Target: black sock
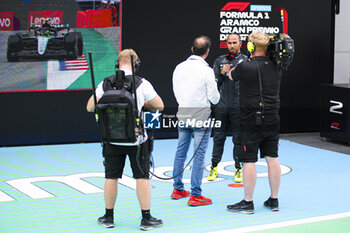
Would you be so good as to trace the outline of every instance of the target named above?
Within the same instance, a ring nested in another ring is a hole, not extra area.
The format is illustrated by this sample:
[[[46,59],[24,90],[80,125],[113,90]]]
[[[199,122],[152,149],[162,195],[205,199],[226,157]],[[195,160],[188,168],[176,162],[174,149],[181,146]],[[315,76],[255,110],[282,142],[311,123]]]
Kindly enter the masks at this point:
[[[243,200],[245,203],[246,204],[250,204],[254,201],[247,201],[243,199]]]
[[[150,219],[151,218],[150,211],[151,210],[141,210],[142,214],[142,218],[146,219]]]
[[[212,166],[211,167],[213,168],[218,166],[218,163],[214,162],[212,162]]]
[[[105,217],[106,216],[112,216],[113,218],[114,213],[114,209],[106,209]]]
[[[278,198],[273,198],[271,197],[268,199],[273,200],[278,200]]]

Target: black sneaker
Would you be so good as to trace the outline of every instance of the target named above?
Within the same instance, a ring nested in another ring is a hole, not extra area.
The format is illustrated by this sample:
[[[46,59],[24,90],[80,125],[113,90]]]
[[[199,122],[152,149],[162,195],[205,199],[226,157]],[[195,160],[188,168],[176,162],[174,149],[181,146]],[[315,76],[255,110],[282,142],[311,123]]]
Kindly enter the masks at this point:
[[[113,216],[104,216],[106,215],[103,216],[99,218],[98,219],[98,224],[99,224],[107,228],[112,228],[114,227],[114,223]]]
[[[264,206],[267,208],[268,208],[272,211],[279,211],[279,205],[277,197],[276,199],[273,199],[269,198],[268,200],[264,202]]]
[[[161,220],[159,220],[153,217],[152,217],[149,219],[142,218],[141,222],[140,229],[146,231],[150,230],[154,228],[158,228],[163,226],[163,221]]]
[[[243,201],[237,203],[233,205],[229,205],[227,206],[227,210],[233,212],[240,212],[246,214],[253,214],[254,212],[254,204],[253,202],[249,203],[246,203],[245,200],[241,200]]]

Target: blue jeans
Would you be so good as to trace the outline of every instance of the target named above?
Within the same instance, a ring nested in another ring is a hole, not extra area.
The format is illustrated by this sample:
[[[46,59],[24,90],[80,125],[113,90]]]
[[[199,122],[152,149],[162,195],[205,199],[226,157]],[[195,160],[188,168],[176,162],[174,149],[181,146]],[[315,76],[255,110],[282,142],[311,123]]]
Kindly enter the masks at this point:
[[[205,158],[205,154],[207,149],[211,130],[210,128],[182,128],[178,127],[178,144],[174,162],[173,176],[177,175],[183,170],[187,155],[188,150],[191,143],[192,135],[194,135],[194,152],[197,150],[193,160],[193,165],[191,175],[191,195],[196,196],[201,196],[201,186],[203,175]],[[180,191],[184,191],[184,184],[182,181],[183,173],[175,178],[174,177],[174,181],[173,188]],[[197,148],[200,143],[199,149]],[[189,156],[192,157],[193,153]]]

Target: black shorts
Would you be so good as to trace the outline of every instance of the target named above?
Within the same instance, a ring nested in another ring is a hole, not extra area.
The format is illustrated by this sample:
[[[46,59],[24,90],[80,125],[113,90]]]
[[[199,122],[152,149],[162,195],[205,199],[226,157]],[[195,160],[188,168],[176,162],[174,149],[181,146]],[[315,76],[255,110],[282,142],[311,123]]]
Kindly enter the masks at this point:
[[[260,158],[264,158],[265,156],[274,157],[278,157],[279,130],[279,124],[277,125],[263,126],[256,126],[251,128],[247,128],[243,129],[241,127],[238,137],[237,142],[234,149],[240,162],[257,162],[258,158],[258,150],[260,150]]]
[[[103,150],[104,161],[105,169],[105,178],[114,179],[122,177],[123,171],[125,165],[126,155],[128,155],[130,162],[131,167],[133,174],[133,178],[137,179],[142,178],[149,179],[150,159],[150,153],[147,147],[147,141],[141,145],[140,151],[137,157],[137,146],[120,146],[107,143],[104,143]]]

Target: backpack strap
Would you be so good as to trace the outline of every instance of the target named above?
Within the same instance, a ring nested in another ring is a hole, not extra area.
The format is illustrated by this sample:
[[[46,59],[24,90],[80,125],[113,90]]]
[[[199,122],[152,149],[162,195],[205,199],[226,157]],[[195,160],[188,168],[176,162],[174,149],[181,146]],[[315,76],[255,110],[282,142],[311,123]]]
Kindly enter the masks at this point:
[[[133,93],[132,84],[132,75],[129,75],[125,76],[125,78],[124,87],[132,93]],[[137,89],[140,85],[142,83],[142,79],[144,79],[138,76],[135,76],[135,80],[136,84],[135,89]]]
[[[117,85],[116,75],[112,75],[107,77],[106,77],[103,82],[103,91],[111,90],[116,89],[120,89],[122,88],[118,88]],[[124,85],[125,89],[126,89],[132,93],[132,75],[128,75],[126,76],[125,77]],[[136,89],[141,85],[143,77],[135,76],[136,88]]]

